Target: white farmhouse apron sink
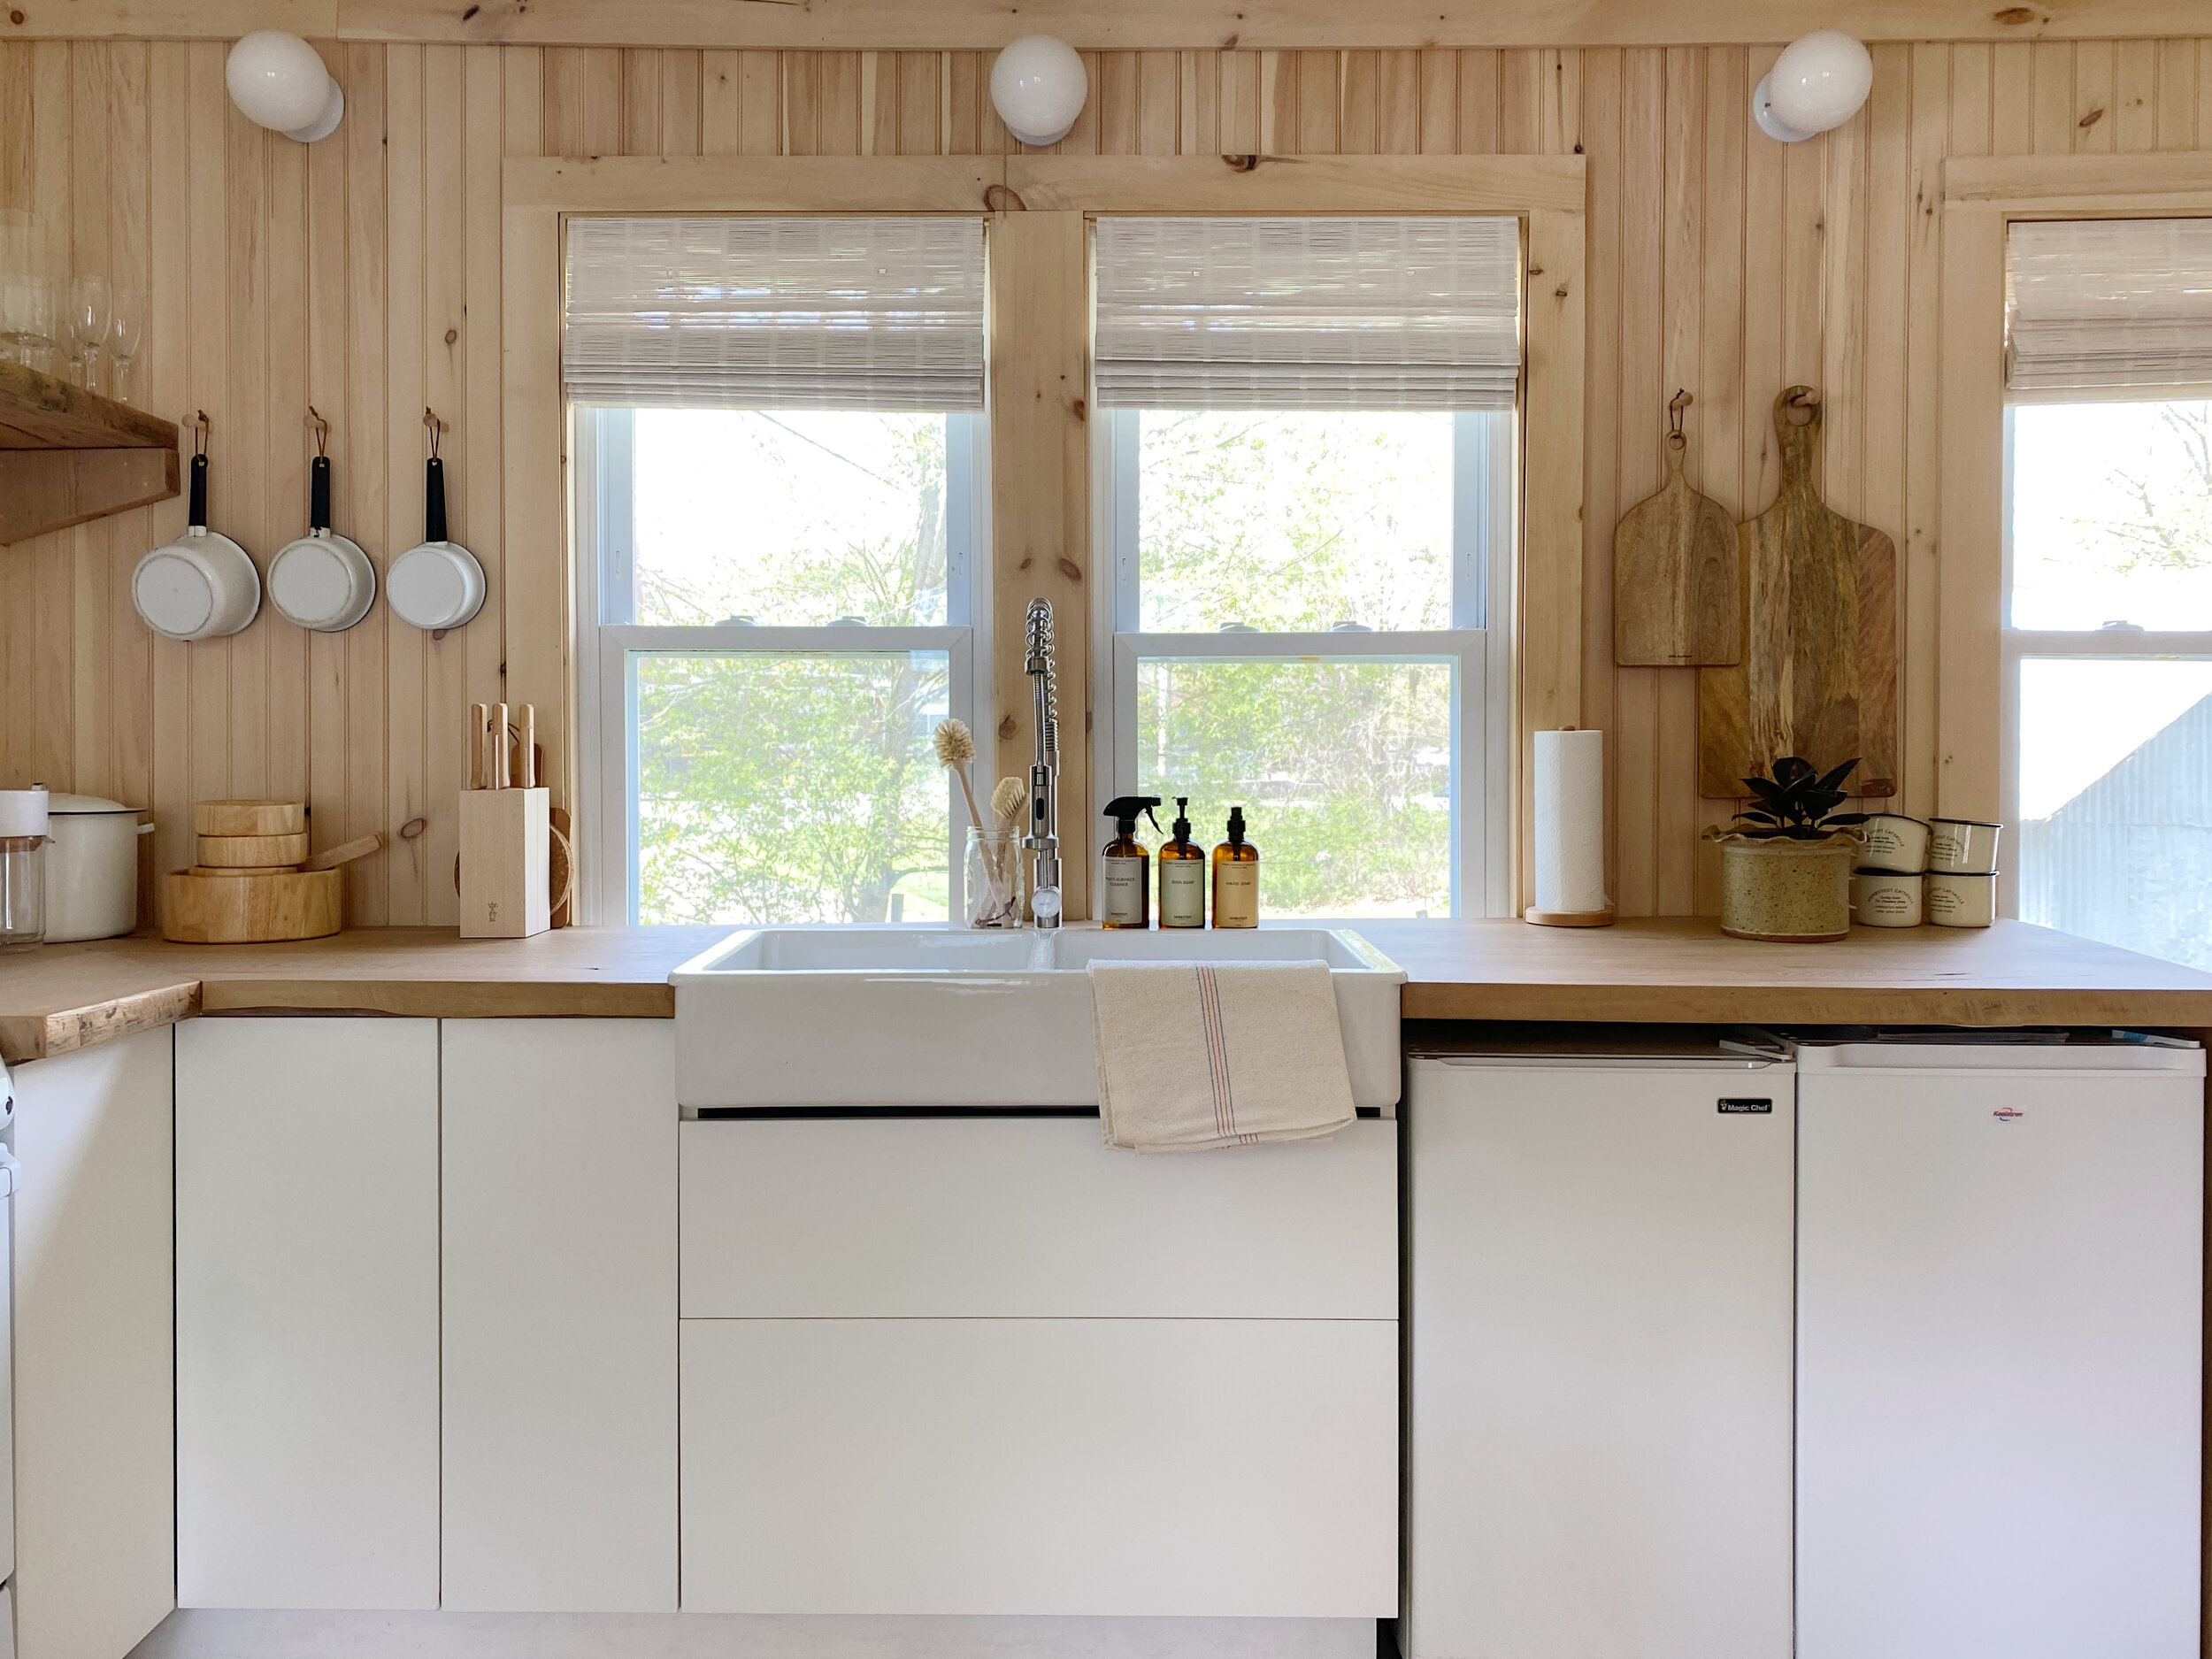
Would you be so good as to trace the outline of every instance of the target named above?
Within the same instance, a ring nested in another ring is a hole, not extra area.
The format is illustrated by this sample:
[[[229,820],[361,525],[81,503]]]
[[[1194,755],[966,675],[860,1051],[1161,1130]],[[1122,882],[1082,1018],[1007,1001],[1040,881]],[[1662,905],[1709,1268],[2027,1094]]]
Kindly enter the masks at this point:
[[[1400,1096],[1400,991],[1406,973],[1354,931],[1288,925],[1252,930],[1123,931],[1075,926],[1055,932],[988,932],[895,925],[766,928],[741,930],[674,972],[677,1094],[685,1111],[749,1108],[1080,1108],[1098,1105],[1088,964],[1093,961],[1325,962],[1332,973],[1356,1104],[1387,1111]]]

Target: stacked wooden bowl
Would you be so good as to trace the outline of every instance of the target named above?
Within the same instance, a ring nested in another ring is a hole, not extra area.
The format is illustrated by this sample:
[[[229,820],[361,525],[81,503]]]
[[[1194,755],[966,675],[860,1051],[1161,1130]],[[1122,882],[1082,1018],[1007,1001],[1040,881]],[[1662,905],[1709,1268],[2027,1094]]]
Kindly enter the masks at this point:
[[[164,877],[162,936],[180,943],[265,942],[316,938],[337,933],[342,925],[344,877],[338,865],[382,847],[381,834],[365,837],[311,858],[304,803],[261,800],[219,800],[197,803],[194,812],[197,850],[195,866]]]

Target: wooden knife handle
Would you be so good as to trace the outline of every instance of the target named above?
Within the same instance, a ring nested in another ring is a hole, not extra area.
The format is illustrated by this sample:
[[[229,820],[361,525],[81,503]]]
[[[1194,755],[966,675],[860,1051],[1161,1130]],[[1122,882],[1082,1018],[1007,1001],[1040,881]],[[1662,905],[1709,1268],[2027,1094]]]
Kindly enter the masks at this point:
[[[488,711],[486,704],[472,703],[469,706],[469,724],[465,763],[468,779],[466,787],[472,791],[486,787],[484,737],[487,727]]]
[[[508,706],[505,702],[492,704],[488,733],[491,746],[489,753],[489,787],[495,789],[503,789],[511,787]]]
[[[538,787],[534,729],[534,706],[527,703],[520,705],[518,726],[518,734],[517,748],[520,772],[519,786],[526,789]]]

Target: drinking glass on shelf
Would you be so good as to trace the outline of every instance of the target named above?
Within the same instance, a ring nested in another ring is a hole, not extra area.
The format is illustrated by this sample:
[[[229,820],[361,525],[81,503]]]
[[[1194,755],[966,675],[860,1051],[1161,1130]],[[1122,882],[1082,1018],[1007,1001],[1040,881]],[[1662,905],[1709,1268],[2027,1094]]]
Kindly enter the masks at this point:
[[[111,296],[106,280],[95,276],[79,276],[70,284],[67,319],[69,334],[75,347],[71,357],[77,384],[88,390],[98,389],[98,364],[101,349],[109,333],[111,316]]]
[[[112,292],[111,325],[107,342],[111,367],[109,394],[119,402],[132,402],[131,369],[142,347],[145,306],[144,295],[134,289],[117,288]]]
[[[44,372],[50,369],[53,342],[52,290],[46,280],[20,273],[0,278],[0,357]]]

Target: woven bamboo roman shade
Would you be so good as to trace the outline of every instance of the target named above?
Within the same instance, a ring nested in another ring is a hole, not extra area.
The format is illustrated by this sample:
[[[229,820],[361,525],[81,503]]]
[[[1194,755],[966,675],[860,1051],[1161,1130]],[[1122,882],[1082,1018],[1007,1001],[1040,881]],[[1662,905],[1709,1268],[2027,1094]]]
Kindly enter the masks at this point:
[[[985,282],[981,219],[966,218],[572,218],[566,227],[566,298],[562,371],[572,399],[606,405],[964,411],[984,406]]]
[[[2007,386],[2015,401],[2173,396],[2212,387],[2212,219],[2016,221],[2008,227]]]
[[[1514,407],[1521,364],[1519,224],[1514,218],[1418,218],[1331,219],[1101,219],[1097,226],[1095,381],[1103,406],[1182,409],[1494,410]]]

